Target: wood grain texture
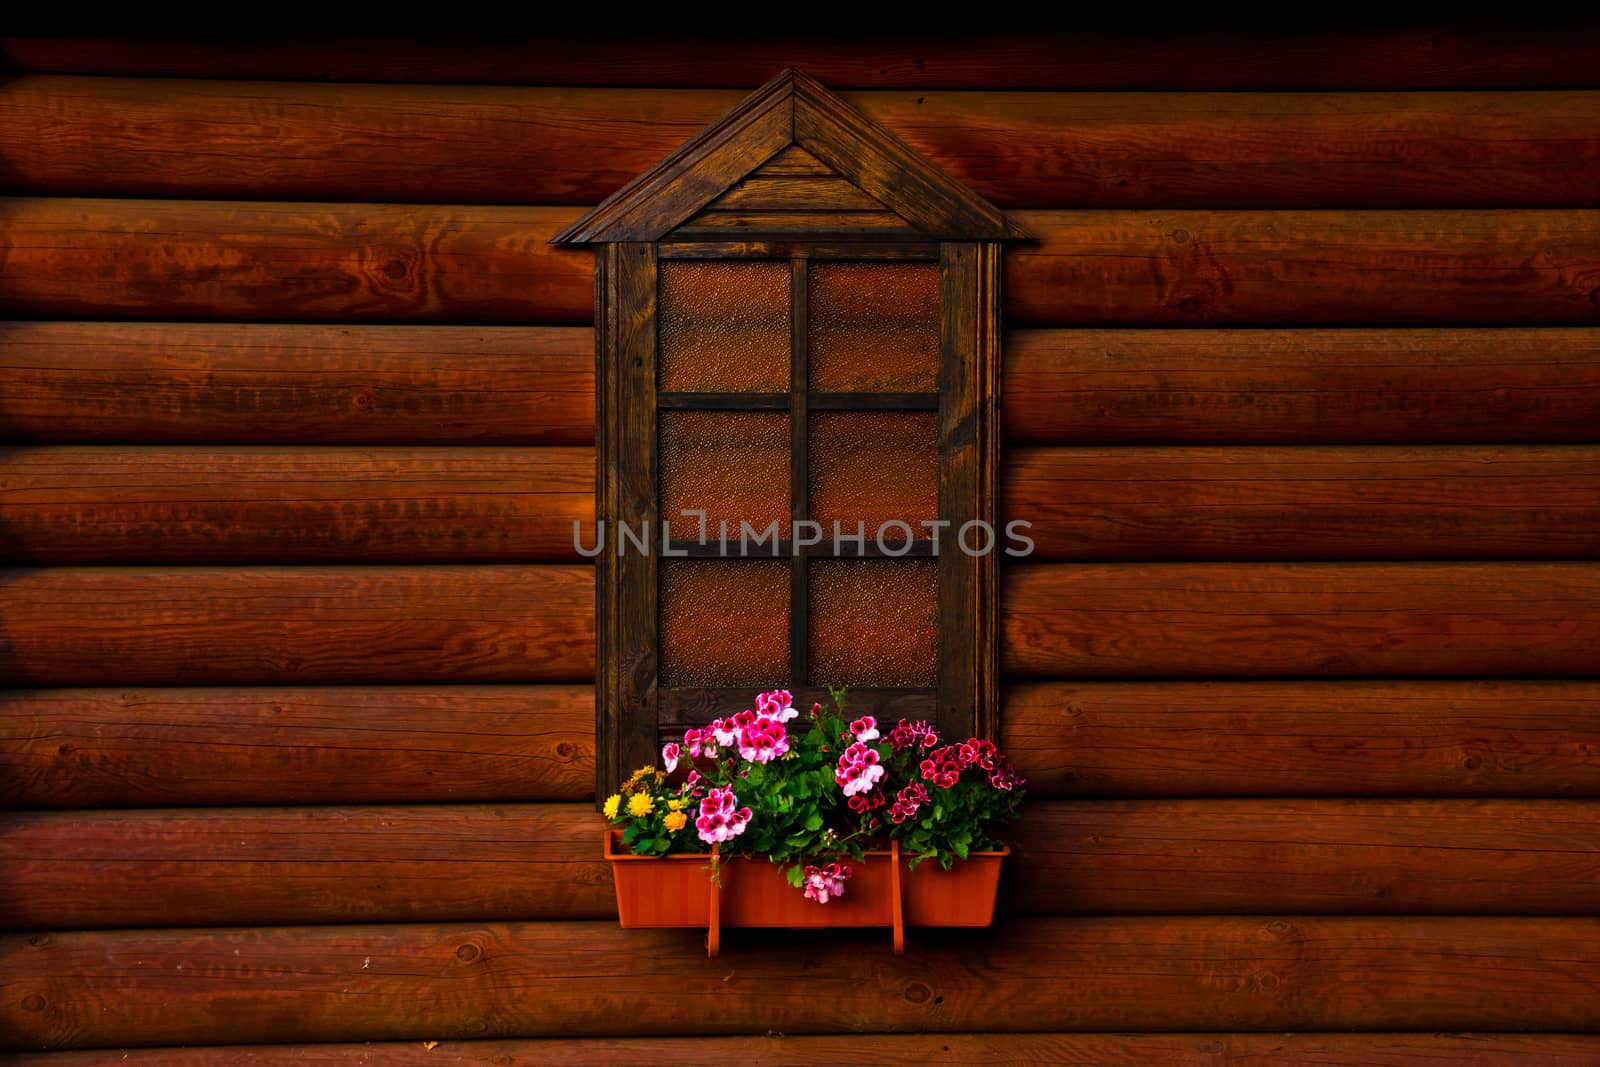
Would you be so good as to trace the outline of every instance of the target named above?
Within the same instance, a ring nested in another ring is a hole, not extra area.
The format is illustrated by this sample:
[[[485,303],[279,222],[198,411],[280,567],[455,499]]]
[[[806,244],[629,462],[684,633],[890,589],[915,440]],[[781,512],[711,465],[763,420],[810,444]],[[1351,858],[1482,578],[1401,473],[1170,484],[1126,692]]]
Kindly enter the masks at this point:
[[[1575,446],[1279,447],[1131,447],[1014,449],[1006,455],[1003,507],[1005,521],[1028,520],[1037,560],[1226,560],[1583,559],[1600,557],[1600,448]]]
[[[1174,211],[1016,212],[1012,219],[1040,241],[1010,250],[1006,260],[1005,287],[1008,324],[1095,326],[1128,325],[1593,325],[1600,322],[1600,211]]]
[[[1005,907],[1010,914],[1594,914],[1600,904],[1600,805],[1591,800],[1287,800],[1241,799],[1034,802],[1009,838],[1016,854],[1007,864]]]
[[[1157,1034],[955,1034],[951,1033],[734,1037],[544,1038],[465,1041],[106,1049],[13,1055],[7,1062],[16,1067],[111,1067],[124,1064],[194,1067],[225,1062],[260,1067],[330,1067],[367,1064],[400,1067],[540,1066],[607,1067],[625,1061],[668,1067],[746,1067],[754,1063],[851,1062],[862,1060],[888,1065],[954,1064],[1011,1066],[1018,1062],[1137,1067],[1156,1062],[1174,1067],[1252,1067],[1289,1062],[1330,1067],[1425,1067],[1532,1062],[1559,1067],[1589,1067],[1600,1054],[1600,1035],[1567,1034],[1407,1033],[1271,1034],[1225,1033]]]
[[[0,938],[0,1030],[9,1049],[126,1045],[448,1039],[461,1037],[697,1034],[712,1036],[764,1028],[791,1034],[848,1031],[894,1032],[1220,1030],[1531,1030],[1588,1032],[1600,1027],[1600,920],[1585,918],[1359,918],[1127,917],[1041,919],[965,933],[917,933],[903,958],[888,953],[884,933],[725,937],[721,960],[708,967],[700,937],[691,931],[622,930],[609,923],[515,923],[57,933]]]
[[[353,922],[614,918],[612,878],[597,845],[603,823],[586,804],[165,809],[7,814],[0,822],[0,921],[14,930]],[[1002,914],[1591,914],[1600,903],[1600,804],[1589,800],[1212,800],[1036,801],[1008,837],[1017,855],[1008,862]]]
[[[1194,26],[1136,30],[1086,26],[1067,31],[972,31],[883,35],[707,33],[640,34],[556,33],[474,40],[440,38],[352,42],[328,38],[63,37],[13,36],[0,39],[0,57],[17,70],[86,74],[366,82],[419,82],[664,87],[714,86],[747,90],[792,64],[835,88],[1154,89],[1310,89],[1532,87],[1600,86],[1593,59],[1600,35],[1589,25],[1415,24],[1395,28],[1216,26],[1197,19]]]
[[[52,195],[592,205],[678,148],[740,102],[736,91],[211,81],[30,75],[14,78],[0,88],[0,154],[8,160],[4,184],[12,192]],[[1405,93],[1093,93],[921,91],[852,93],[848,102],[979,194],[1003,207],[1161,208],[1594,206],[1600,175],[1599,93],[1578,91]],[[858,211],[883,208],[865,197]]]
[[[593,334],[588,328],[338,326],[274,324],[23,322],[0,323],[0,438],[53,443],[372,444],[592,444],[594,431]],[[1004,430],[1014,444],[1597,442],[1600,434],[1600,330],[1577,328],[1441,329],[1406,330],[1076,330],[1013,330],[1004,338]]]
[[[14,322],[0,323],[0,440],[59,443],[246,444],[591,445],[594,433],[593,332],[587,328],[348,326],[285,324]]]
[[[169,805],[334,804],[588,799],[592,793],[594,693],[588,685],[504,686],[226,688],[13,690],[0,692],[0,806],[19,808],[151,807]]]
[[[296,204],[0,198],[0,313],[37,317],[184,318],[571,324],[593,321],[591,255],[547,244],[577,213],[567,208]],[[1005,311],[1010,325],[1575,325],[1600,323],[1600,211],[1436,211],[1018,212],[1011,219],[1040,240],[1008,251],[1004,277]]]
[[[1590,442],[1600,441],[1600,330],[1579,328],[1436,329],[1014,330],[1005,339],[1004,424],[1009,442],[1035,444],[1369,443]]]
[[[0,449],[0,562],[70,564],[549,562],[580,561],[577,545],[594,546],[594,450],[587,448],[431,447],[221,447],[56,446]]]
[[[565,208],[479,206],[471,207],[9,198],[0,200],[0,313],[24,316],[159,319],[232,319],[359,322],[588,323],[592,320],[591,255],[550,245],[547,239],[579,213]]]
[[[5,857],[0,922],[13,929],[50,929],[448,920],[615,918],[616,905],[610,870],[600,851],[603,820],[586,804],[166,809],[65,813],[9,813],[0,818],[0,856]]]
[[[990,1034],[894,1034],[736,1037],[546,1038],[428,1042],[392,1042],[89,1050],[13,1055],[7,1062],[17,1067],[111,1067],[124,1064],[181,1067],[229,1063],[266,1067],[327,1067],[370,1064],[398,1067],[438,1067],[562,1065],[566,1067],[609,1067],[620,1062],[648,1063],[662,1067],[746,1067],[753,1063],[850,1062],[864,1060],[887,1065],[953,1064],[1010,1065],[1020,1062],[1139,1067],[1152,1063],[1184,1067],[1251,1067],[1288,1062],[1331,1067],[1426,1067],[1533,1062],[1552,1067],[1589,1067],[1600,1054],[1600,1035],[1569,1034],[1407,1033],[1273,1034],[1224,1033],[1156,1034]]]
[[[0,684],[15,686],[344,684],[591,681],[594,667],[593,570],[583,566],[514,566],[170,568],[68,567],[0,572],[0,616],[8,621],[0,641]]]
[[[1401,681],[1110,682],[1013,684],[1004,693],[1001,745],[1016,762],[1034,795],[1102,797],[1258,795],[1600,797],[1600,682],[1575,680]]]
[[[1600,672],[1600,563],[1239,564],[1041,564],[1011,567],[1005,574],[1001,634],[1002,666],[1012,675],[1039,678],[1453,676],[1580,676]]]

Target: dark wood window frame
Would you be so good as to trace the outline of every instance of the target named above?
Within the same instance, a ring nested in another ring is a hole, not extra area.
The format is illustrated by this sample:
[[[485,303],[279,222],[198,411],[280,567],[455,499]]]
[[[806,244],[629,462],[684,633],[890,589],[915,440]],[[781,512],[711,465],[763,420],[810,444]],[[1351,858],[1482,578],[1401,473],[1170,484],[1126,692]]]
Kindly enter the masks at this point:
[[[597,632],[597,797],[606,796],[633,768],[654,763],[662,736],[744,707],[752,695],[747,689],[665,689],[658,678],[658,583],[662,518],[658,512],[659,410],[781,410],[789,413],[791,518],[808,519],[808,420],[812,410],[938,410],[938,519],[946,522],[937,554],[930,538],[916,541],[907,556],[935,557],[938,570],[938,661],[936,686],[851,690],[851,709],[890,720],[902,716],[934,720],[946,735],[997,734],[997,570],[1003,543],[998,517],[1000,242],[1022,236],[996,211],[801,74],[789,71],[557,238],[560,242],[596,245],[597,518],[607,529],[606,547],[596,559]],[[785,394],[657,392],[659,264],[672,259],[788,261],[790,268],[790,388]],[[812,391],[808,380],[807,273],[815,260],[936,261],[939,271],[939,376],[937,393],[837,393]],[[707,223],[683,224],[777,153],[796,143],[886,205],[884,232],[843,232],[808,207],[803,224],[778,232],[739,232],[739,240],[706,237]],[[830,538],[796,556],[790,541],[778,548],[790,568],[790,675],[805,678],[809,559],[835,554]],[[994,546],[983,556],[960,551],[956,538],[962,525],[987,523]],[[652,531],[650,552],[618,551],[621,526]],[[692,556],[720,555],[720,546],[676,539],[672,548]],[[827,696],[821,686],[791,684],[800,707]]]

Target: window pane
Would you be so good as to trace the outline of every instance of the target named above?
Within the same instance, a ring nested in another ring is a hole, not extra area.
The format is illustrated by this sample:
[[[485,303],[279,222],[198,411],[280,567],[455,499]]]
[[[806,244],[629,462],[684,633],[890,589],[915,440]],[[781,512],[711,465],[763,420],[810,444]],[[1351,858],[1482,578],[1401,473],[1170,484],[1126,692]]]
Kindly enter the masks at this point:
[[[937,562],[929,559],[861,560],[814,559],[808,569],[809,683],[817,685],[894,686],[932,686],[937,684]]]
[[[809,267],[808,341],[811,388],[820,391],[890,391],[931,392],[937,390],[940,310],[938,265],[921,262],[817,262]]]
[[[670,261],[659,266],[659,347],[658,388],[665,391],[788,391],[790,378],[790,336],[789,297],[791,269],[788,262]]]
[[[663,687],[774,686],[788,684],[789,564],[784,560],[766,561],[661,559],[659,566],[659,677]]]
[[[937,415],[933,412],[868,411],[864,412],[815,412],[810,418],[809,461],[809,500],[811,517],[822,524],[824,535],[830,537],[835,520],[843,533],[854,534],[857,522],[865,522],[867,537],[874,537],[881,523],[896,519],[908,524],[918,539],[930,536],[919,522],[938,518]],[[903,528],[893,527],[885,533],[885,543],[895,548],[907,537]]]
[[[706,511],[707,535],[712,541],[719,537],[719,520],[727,520],[729,540],[737,540],[741,519],[758,532],[777,520],[781,537],[788,537],[790,510],[788,413],[776,412],[706,411],[660,411],[659,416],[659,485],[661,518],[671,523],[674,540],[698,538],[698,521],[680,514],[686,508]]]

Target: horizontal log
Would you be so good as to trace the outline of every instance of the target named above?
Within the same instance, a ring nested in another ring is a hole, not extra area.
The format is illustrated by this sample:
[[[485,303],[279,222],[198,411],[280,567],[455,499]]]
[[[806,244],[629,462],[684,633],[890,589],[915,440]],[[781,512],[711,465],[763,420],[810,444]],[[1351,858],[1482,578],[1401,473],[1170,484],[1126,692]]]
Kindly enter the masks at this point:
[[[207,1067],[228,1058],[257,1067],[323,1067],[327,1065],[382,1064],[397,1067],[466,1067],[470,1065],[546,1064],[567,1067],[610,1067],[619,1062],[649,1063],[661,1067],[746,1067],[751,1063],[860,1062],[917,1067],[924,1064],[1012,1065],[1018,1062],[1103,1064],[1136,1067],[1157,1062],[1175,1067],[1221,1067],[1256,1062],[1375,1067],[1435,1067],[1439,1064],[1499,1064],[1528,1061],[1552,1067],[1589,1067],[1600,1054],[1600,1035],[1487,1033],[1191,1034],[880,1034],[752,1037],[546,1038],[461,1041],[122,1049],[19,1054],[7,1060],[14,1067],[104,1067],[151,1064],[175,1067]]]
[[[1059,31],[870,35],[635,34],[555,33],[472,41],[438,38],[397,41],[286,38],[0,37],[0,58],[17,70],[112,75],[305,80],[676,87],[716,86],[748,90],[792,64],[831,87],[1060,89],[1429,88],[1600,86],[1593,60],[1600,36],[1591,26],[1465,26],[1454,23],[1386,28],[1319,26],[1313,29],[1193,26],[1160,31],[1093,27]]]
[[[13,449],[0,476],[0,506],[6,517],[0,536],[0,562],[46,564],[560,562],[580,560],[576,544],[594,545],[594,453],[590,448],[416,447],[183,447],[57,446]]]
[[[352,321],[578,323],[592,321],[592,258],[586,250],[551,247],[547,239],[577,214],[576,209],[9,198],[0,200],[0,250],[7,258],[7,285],[0,289],[0,314],[34,317],[284,319]],[[1011,250],[1006,261],[1006,310],[1012,325],[1408,324],[1593,324],[1600,319],[1600,211],[1436,211],[1020,212],[1014,219],[1039,241]]]
[[[0,862],[7,874],[0,923],[15,929],[75,929],[194,925],[608,918],[616,916],[610,871],[600,855],[601,818],[583,804],[240,808],[13,813],[0,824]],[[1212,800],[1036,801],[1009,837],[1017,854],[1008,864],[1005,914],[1591,914],[1600,906],[1600,804],[1589,800]]]
[[[0,572],[0,616],[7,620],[0,642],[0,686],[343,684],[590,681],[593,675],[593,569],[582,566],[536,566],[59,568]]]
[[[156,809],[59,813],[9,813],[0,823],[0,853],[6,868],[7,900],[0,904],[0,923],[14,929],[60,929],[184,925],[233,925],[434,920],[614,918],[616,907],[611,875],[600,849],[603,821],[588,804],[546,805]]]
[[[1019,921],[976,933],[917,932],[905,956],[890,953],[885,932],[780,935],[768,931],[724,936],[723,959],[708,967],[700,935],[690,931],[623,930],[610,923],[514,923],[58,933],[0,938],[0,1039],[11,1049],[170,1044],[348,1041],[517,1036],[729,1035],[770,1031],[797,1034],[854,1030],[885,1032],[1224,1030],[1538,1030],[1587,1032],[1600,1028],[1600,920],[1585,918],[1359,918],[1129,917]]]
[[[1594,914],[1600,905],[1600,804],[1589,800],[1403,800],[1154,799],[1034,803],[1011,836],[1015,852],[1007,878],[1008,912],[1029,914]]]
[[[1004,692],[1002,747],[1013,757],[1034,795],[1091,797],[1271,795],[1600,797],[1600,682],[1566,680],[1450,681],[1091,682],[1014,684]]]
[[[453,801],[584,800],[592,796],[594,773],[594,694],[587,685],[549,686],[352,687],[11,690],[0,692],[0,806],[20,808],[140,807],[170,805],[339,804]]]
[[[8,199],[0,200],[0,252],[6,264],[6,284],[0,288],[0,314],[55,318],[234,319],[358,322],[587,323],[592,322],[592,254],[553,246],[547,240],[582,212],[568,208],[483,206],[461,207],[155,200]]]
[[[1091,560],[1234,560],[1573,559],[1600,558],[1600,448],[1579,446],[1261,447],[1188,447],[1075,447],[1016,449],[1007,453],[1003,470],[1002,512],[1006,521],[1028,520],[1036,559]]]
[[[1009,442],[1030,444],[1595,442],[1600,418],[1600,331],[1592,329],[1441,329],[1016,330],[1006,334],[1002,423]]]
[[[588,328],[331,326],[279,324],[28,322],[0,323],[0,439],[61,443],[456,444],[591,444],[594,430],[593,337]],[[1406,330],[1013,330],[1005,338],[1003,427],[1010,441],[1021,444],[1593,442],[1600,419],[1600,332],[1589,328]]]
[[[51,195],[593,205],[739,104],[740,91],[254,82],[32,75],[15,78],[0,88],[0,154],[11,161],[4,183],[11,192]],[[1318,207],[1588,207],[1600,178],[1600,137],[1593,120],[1600,92],[1211,93],[943,92],[854,92],[849,101],[949,173],[1001,207],[1141,208]]]
[[[1045,564],[1012,567],[1006,574],[1003,593],[1001,651],[1003,668],[1014,675],[1041,678],[1381,676],[1556,676],[1600,673],[1600,563],[1169,564]]]
[[[1039,241],[1008,250],[1005,265],[1005,308],[1010,325],[1411,325],[1575,325],[1600,323],[1600,211],[1175,211],[1160,212],[1066,211],[1013,213],[1011,219]]]
[[[28,322],[0,322],[0,440],[64,443],[317,444],[462,444],[589,445],[594,437],[594,340],[590,328],[324,326],[287,324]]]

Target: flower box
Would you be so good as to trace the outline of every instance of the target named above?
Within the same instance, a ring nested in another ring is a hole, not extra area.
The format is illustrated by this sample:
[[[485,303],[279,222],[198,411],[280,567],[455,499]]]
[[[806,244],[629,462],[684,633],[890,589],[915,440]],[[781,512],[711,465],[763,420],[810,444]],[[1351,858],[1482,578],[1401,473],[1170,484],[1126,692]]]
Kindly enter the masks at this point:
[[[612,868],[622,928],[708,928],[708,954],[716,955],[721,927],[809,928],[830,927],[891,927],[897,953],[903,949],[905,926],[986,927],[992,924],[1001,865],[1009,850],[973,853],[947,871],[932,861],[914,867],[900,857],[897,843],[888,851],[869,851],[855,864],[848,894],[821,905],[801,895],[785,880],[781,866],[761,858],[737,857],[719,858],[720,888],[711,875],[712,852],[649,857],[630,854],[622,847],[620,831],[608,830],[604,839],[604,855]]]
[[[614,828],[604,838],[603,853],[612,867],[622,927],[706,927],[708,953],[716,955],[721,927],[891,927],[895,952],[902,952],[906,925],[985,927],[992,923],[1001,863],[1009,851],[994,830],[1017,817],[1024,781],[994,743],[977,737],[946,741],[929,722],[904,719],[882,731],[873,715],[851,719],[844,711],[844,690],[831,690],[832,711],[817,701],[803,723],[788,690],[757,694],[754,707],[688,730],[662,748],[662,764],[639,767],[600,808]]]

